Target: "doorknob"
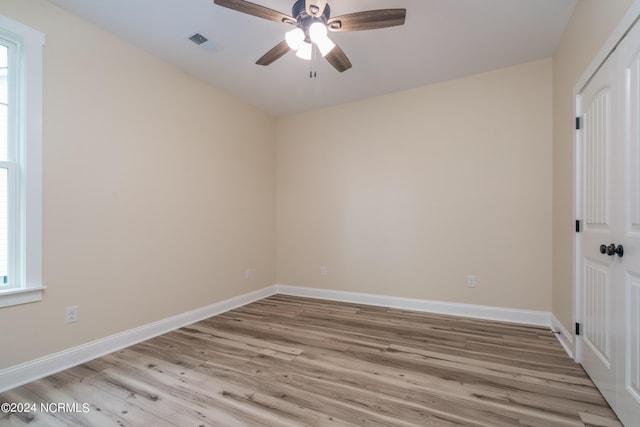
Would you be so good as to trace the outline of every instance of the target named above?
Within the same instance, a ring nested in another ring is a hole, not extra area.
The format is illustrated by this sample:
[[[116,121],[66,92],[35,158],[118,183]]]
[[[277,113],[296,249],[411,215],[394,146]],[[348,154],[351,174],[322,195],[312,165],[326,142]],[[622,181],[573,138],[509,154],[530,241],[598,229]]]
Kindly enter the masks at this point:
[[[622,245],[617,245],[616,247],[615,243],[611,243],[610,245],[606,247],[606,254],[610,256],[616,255],[617,253],[618,257],[622,257],[624,253],[624,249]],[[605,245],[601,245],[601,253],[605,253],[603,252],[602,251],[602,247]]]
[[[618,245],[615,249],[614,252],[619,256],[617,257],[622,257],[624,253],[624,249],[622,245]]]

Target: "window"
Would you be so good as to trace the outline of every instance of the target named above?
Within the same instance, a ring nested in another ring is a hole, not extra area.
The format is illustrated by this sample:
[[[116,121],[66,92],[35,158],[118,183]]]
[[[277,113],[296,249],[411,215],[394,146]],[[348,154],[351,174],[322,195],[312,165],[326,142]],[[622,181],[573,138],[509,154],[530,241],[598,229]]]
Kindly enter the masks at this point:
[[[42,296],[42,205],[42,60],[43,34],[22,24],[0,15],[0,307],[38,301]]]

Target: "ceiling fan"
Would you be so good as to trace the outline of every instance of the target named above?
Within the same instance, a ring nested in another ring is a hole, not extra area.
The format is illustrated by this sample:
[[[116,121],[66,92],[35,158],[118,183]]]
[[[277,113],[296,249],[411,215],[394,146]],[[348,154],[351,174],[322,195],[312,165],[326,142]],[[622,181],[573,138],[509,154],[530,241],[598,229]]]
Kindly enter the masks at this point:
[[[341,32],[376,29],[404,25],[407,9],[392,9],[372,10],[331,17],[330,7],[325,0],[297,0],[293,6],[291,16],[282,13],[244,0],[214,0],[214,4],[265,19],[292,25],[294,29],[286,33],[285,40],[278,44],[259,59],[255,64],[267,66],[283,56],[291,50],[296,51],[296,55],[304,59],[311,60],[315,44],[320,52],[337,71],[344,72],[353,66],[343,50],[332,41],[327,35],[327,30],[334,32]]]

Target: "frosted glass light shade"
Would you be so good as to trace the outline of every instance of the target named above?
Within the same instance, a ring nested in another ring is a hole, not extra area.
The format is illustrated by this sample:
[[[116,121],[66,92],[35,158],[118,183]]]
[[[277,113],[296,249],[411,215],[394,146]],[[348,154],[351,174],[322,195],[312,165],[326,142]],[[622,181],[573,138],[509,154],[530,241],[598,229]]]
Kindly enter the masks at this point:
[[[330,40],[327,35],[327,28],[323,23],[319,22],[314,22],[309,28],[309,37],[318,47],[323,57],[331,51],[335,47],[335,43]]]
[[[309,36],[312,41],[317,44],[322,40],[327,39],[327,29],[325,25],[320,22],[313,22],[309,28]]]
[[[307,60],[311,60],[312,54],[312,50],[313,46],[309,43],[303,41],[298,48],[296,55],[300,58]]]
[[[316,46],[317,45],[322,56],[324,57],[335,47],[335,43],[327,37],[325,36],[324,38],[316,42]]]
[[[285,35],[285,39],[289,47],[293,50],[298,50],[298,49],[305,39],[305,35],[302,29],[298,28],[293,29],[295,30],[288,31]]]

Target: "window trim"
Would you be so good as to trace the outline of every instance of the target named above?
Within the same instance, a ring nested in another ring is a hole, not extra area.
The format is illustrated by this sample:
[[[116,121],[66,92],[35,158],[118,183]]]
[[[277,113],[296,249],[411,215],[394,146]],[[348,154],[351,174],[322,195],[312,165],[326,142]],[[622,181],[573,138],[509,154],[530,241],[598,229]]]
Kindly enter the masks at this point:
[[[17,276],[22,278],[18,286],[0,291],[0,307],[22,304],[41,300],[44,287],[42,279],[42,139],[43,47],[45,43],[45,35],[40,32],[0,14],[0,34],[4,38],[14,41],[21,50],[18,65],[23,81],[18,85],[20,108],[22,117],[18,125],[21,141],[20,163],[24,166],[24,172],[16,179],[21,182],[19,214],[22,220],[18,230],[18,249]]]

